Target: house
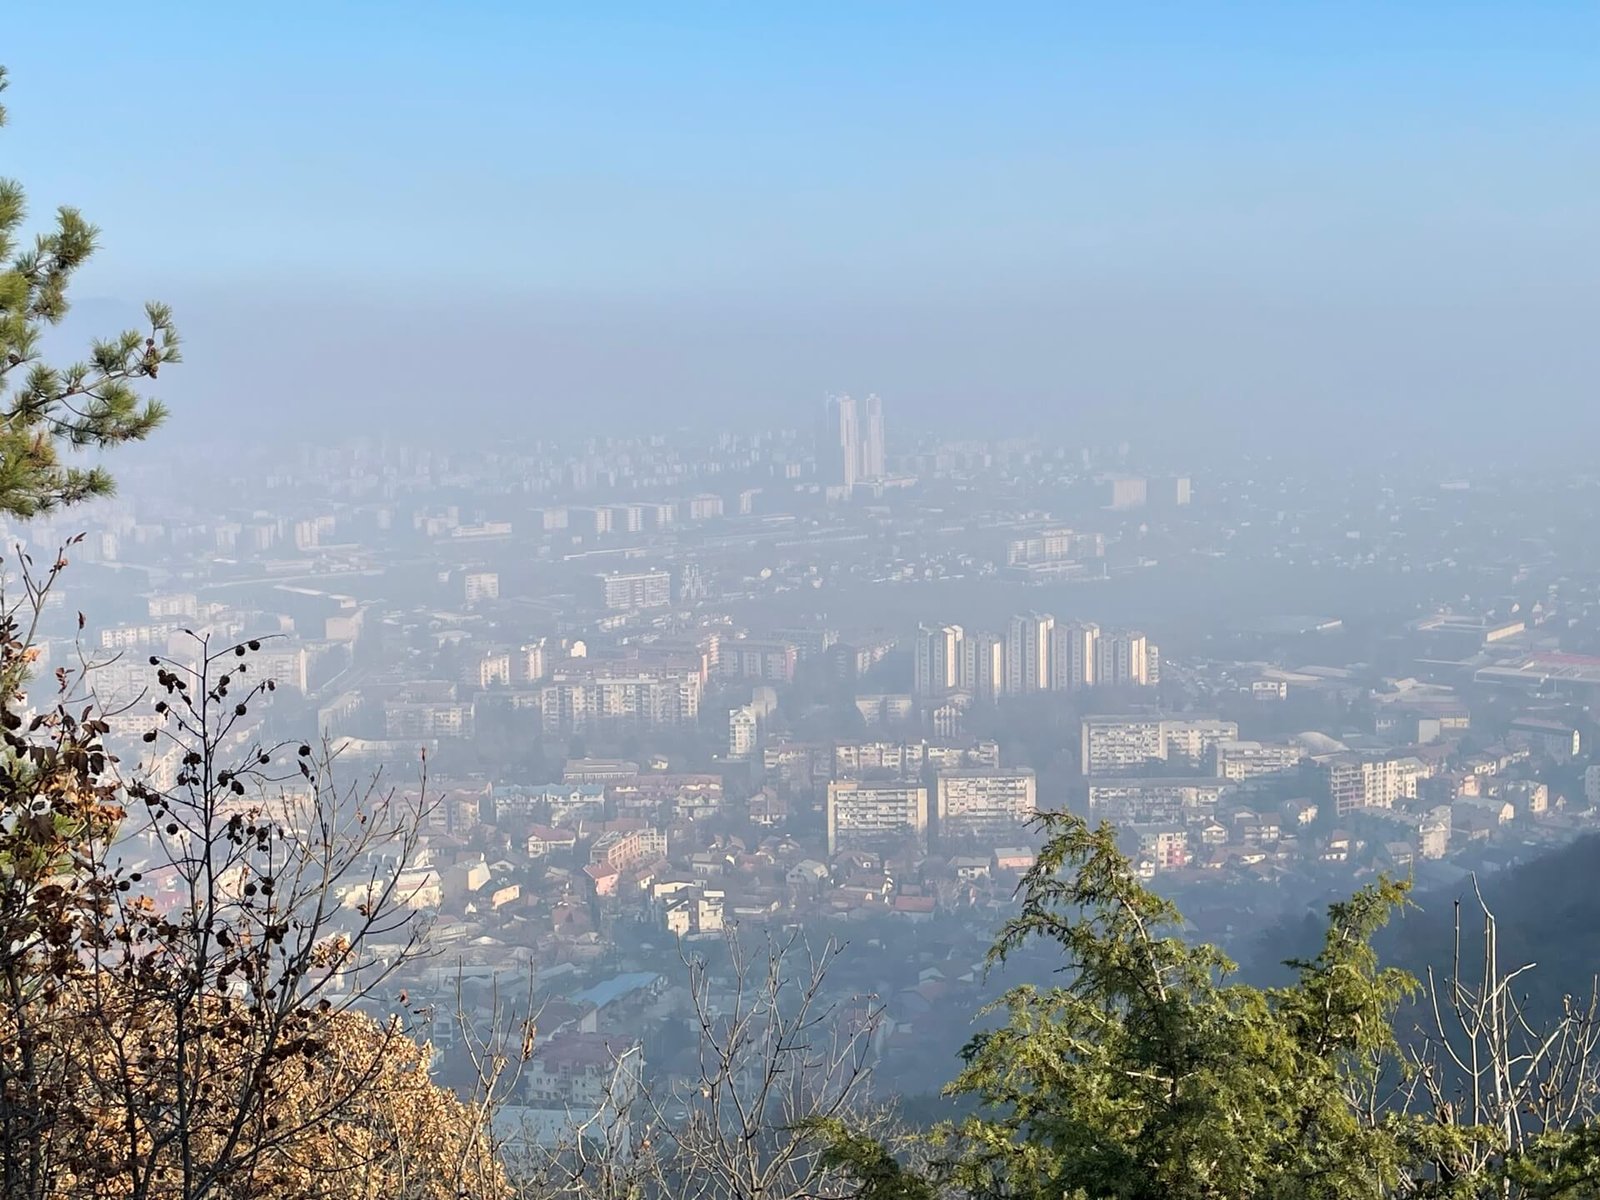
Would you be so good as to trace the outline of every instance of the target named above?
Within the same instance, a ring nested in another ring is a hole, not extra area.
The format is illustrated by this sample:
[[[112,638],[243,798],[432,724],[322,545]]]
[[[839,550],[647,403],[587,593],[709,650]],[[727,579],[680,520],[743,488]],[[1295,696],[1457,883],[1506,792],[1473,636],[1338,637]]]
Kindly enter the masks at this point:
[[[404,870],[395,878],[393,895],[395,904],[414,911],[438,908],[442,902],[443,892],[443,882],[439,871],[430,868]]]
[[[1382,857],[1392,867],[1398,870],[1407,870],[1412,866],[1414,856],[1411,844],[1404,842],[1388,842],[1382,848]]]
[[[990,860],[986,858],[963,856],[950,858],[949,865],[956,874],[957,878],[965,882],[990,878],[991,874]]]
[[[754,825],[770,828],[786,821],[788,817],[788,800],[771,787],[765,787],[748,799],[747,806],[749,819]]]
[[[710,878],[724,874],[729,864],[728,855],[714,851],[698,851],[691,854],[688,859],[689,868],[697,878]]]
[[[1549,787],[1544,783],[1532,780],[1506,781],[1498,790],[1497,795],[1514,804],[1518,817],[1529,818],[1543,816],[1549,809]]]
[[[793,887],[811,887],[826,881],[829,877],[828,868],[823,863],[810,859],[803,859],[791,867],[785,874],[786,883]]]
[[[920,896],[898,896],[893,902],[892,911],[898,915],[902,915],[914,920],[925,920],[931,918],[935,911],[935,902],[932,897]]]
[[[995,850],[993,856],[994,868],[997,873],[1019,874],[1031,869],[1035,861],[1035,853],[1027,847],[1000,847]]]
[[[1453,828],[1469,837],[1485,834],[1509,823],[1515,818],[1516,810],[1510,801],[1495,797],[1480,796],[1464,798],[1452,806],[1452,818]]]
[[[577,842],[577,835],[573,830],[543,825],[533,825],[527,839],[526,849],[530,858],[539,859],[556,853],[569,852],[575,849]]]
[[[1522,744],[1557,761],[1567,761],[1579,754],[1583,746],[1580,731],[1569,722],[1524,716],[1513,720],[1510,727],[1509,740],[1516,744]]]
[[[724,929],[725,894],[719,890],[690,889],[671,897],[664,911],[664,921],[668,932],[680,937],[718,933]]]
[[[1318,805],[1309,799],[1297,798],[1285,801],[1281,808],[1284,822],[1294,827],[1304,827],[1315,821],[1319,811]]]

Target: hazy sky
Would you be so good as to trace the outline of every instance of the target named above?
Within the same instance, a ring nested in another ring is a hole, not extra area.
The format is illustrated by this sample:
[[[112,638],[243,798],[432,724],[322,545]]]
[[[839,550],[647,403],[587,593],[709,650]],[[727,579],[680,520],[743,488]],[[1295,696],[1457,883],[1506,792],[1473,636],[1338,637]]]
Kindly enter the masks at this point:
[[[1520,434],[1572,416],[1594,429],[1600,248],[1600,7],[1590,3],[755,4],[323,3],[121,5],[19,1],[7,11],[10,128],[0,136],[0,170],[24,180],[37,211],[73,202],[106,231],[81,315],[103,318],[152,294],[174,300],[191,348],[172,386],[184,422],[235,420],[243,412],[412,424],[425,410],[530,429],[545,421],[760,422],[788,412],[798,423],[827,388],[880,391],[891,409],[953,424],[976,409],[1025,429],[1303,431],[1347,416],[1480,432],[1505,413]]]

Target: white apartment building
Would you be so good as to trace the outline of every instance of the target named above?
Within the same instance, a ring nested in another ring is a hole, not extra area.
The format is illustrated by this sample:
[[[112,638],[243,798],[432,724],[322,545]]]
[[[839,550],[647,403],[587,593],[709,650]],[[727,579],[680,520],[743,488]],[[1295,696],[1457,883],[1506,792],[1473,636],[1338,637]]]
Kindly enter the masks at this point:
[[[463,574],[463,595],[464,603],[470,606],[486,601],[498,599],[500,593],[498,572],[473,571]]]
[[[1055,626],[1052,637],[1051,687],[1059,691],[1076,691],[1097,684],[1097,648],[1100,637],[1100,627],[1094,623],[1072,622]]]
[[[1010,770],[960,770],[939,772],[936,783],[936,816],[938,833],[941,838],[972,836],[1014,835],[1018,825],[1032,818],[1037,812],[1036,780],[1032,769]]]
[[[1345,753],[1331,756],[1322,763],[1327,778],[1330,797],[1339,816],[1363,807],[1393,808],[1399,801],[1416,798],[1419,779],[1427,777],[1428,767],[1413,756],[1387,757]]]
[[[1294,744],[1271,744],[1254,741],[1229,740],[1217,742],[1214,748],[1217,777],[1233,781],[1243,781],[1294,769],[1304,756],[1303,748]]]
[[[1139,769],[1151,763],[1177,758],[1196,764],[1203,762],[1217,743],[1238,739],[1237,723],[1209,718],[1170,718],[1142,716],[1094,716],[1084,718],[1081,726],[1080,765],[1085,775],[1115,774]]]
[[[1200,818],[1214,811],[1220,799],[1230,786],[1220,779],[1135,777],[1121,778],[1107,776],[1089,780],[1087,800],[1092,819],[1110,821],[1120,824],[1134,822],[1167,822]]]
[[[1006,642],[1006,687],[1009,694],[1025,694],[1049,689],[1051,685],[1051,653],[1055,621],[1049,614],[1030,613],[1013,617],[1009,623]]]
[[[914,665],[914,691],[920,697],[926,698],[942,696],[956,689],[961,683],[963,656],[962,652],[963,630],[957,624],[937,628],[922,626],[917,630]]]
[[[622,612],[664,607],[671,605],[671,576],[667,570],[656,569],[627,572],[615,572],[600,576],[602,605],[609,611]]]
[[[748,704],[729,710],[728,758],[735,760],[746,760],[751,758],[759,747],[760,735],[760,720],[754,708]]]
[[[829,854],[845,850],[885,850],[908,840],[926,843],[929,818],[928,789],[920,785],[900,782],[870,782],[854,780],[835,780],[829,784],[827,800],[827,833]]]
[[[1004,639],[992,633],[977,633],[964,637],[962,645],[962,673],[960,686],[977,700],[992,703],[1006,691],[1006,651]]]

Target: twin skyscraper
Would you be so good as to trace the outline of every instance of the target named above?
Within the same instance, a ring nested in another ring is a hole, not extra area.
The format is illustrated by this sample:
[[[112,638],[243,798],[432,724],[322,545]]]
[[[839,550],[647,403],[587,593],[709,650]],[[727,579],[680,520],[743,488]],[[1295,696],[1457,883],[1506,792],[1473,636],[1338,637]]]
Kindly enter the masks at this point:
[[[852,487],[857,483],[882,479],[886,475],[883,406],[880,398],[872,393],[860,404],[849,395],[830,396],[826,403],[822,427],[818,439],[818,466],[824,480],[833,485]]]

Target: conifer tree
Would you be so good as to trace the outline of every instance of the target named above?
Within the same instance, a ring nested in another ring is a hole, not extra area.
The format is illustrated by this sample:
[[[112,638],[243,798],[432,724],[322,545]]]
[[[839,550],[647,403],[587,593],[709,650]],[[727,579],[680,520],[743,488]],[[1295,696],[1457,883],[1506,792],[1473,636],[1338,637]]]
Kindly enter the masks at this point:
[[[160,402],[141,394],[140,384],[157,378],[161,367],[179,361],[178,338],[167,306],[153,303],[146,306],[147,328],[92,342],[87,359],[60,367],[45,361],[41,347],[44,332],[67,316],[69,284],[96,249],[98,232],[74,207],[58,208],[53,227],[30,238],[24,232],[27,210],[24,188],[12,179],[0,179],[0,513],[25,518],[113,491],[113,479],[103,467],[72,462],[74,452],[109,448],[148,437],[167,414]],[[0,92],[7,86],[4,69],[0,67]]]

